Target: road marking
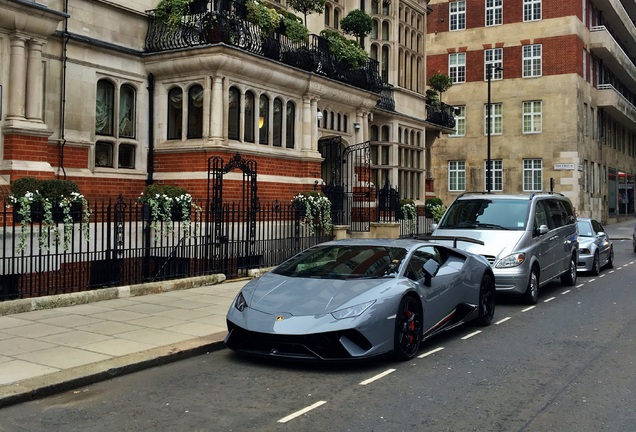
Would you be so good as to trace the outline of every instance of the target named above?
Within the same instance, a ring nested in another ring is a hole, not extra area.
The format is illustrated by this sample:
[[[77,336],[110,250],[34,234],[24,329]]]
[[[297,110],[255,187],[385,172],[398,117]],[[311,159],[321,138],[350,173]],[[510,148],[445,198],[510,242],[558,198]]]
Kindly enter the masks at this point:
[[[418,356],[418,358],[424,358],[435,353],[440,351],[444,349],[444,347],[439,347],[435,349],[434,349],[423,354]]]
[[[563,295],[568,293],[572,291],[571,290],[567,290],[561,293]]]
[[[609,272],[611,274],[615,272],[616,271],[612,270]]]
[[[277,421],[280,423],[285,423],[312,410],[326,403],[326,401],[319,401],[314,404],[289,415]]]
[[[593,282],[597,279],[595,278],[593,278],[588,281],[589,282]]]
[[[526,312],[531,310],[535,308],[537,306],[531,306],[527,308],[522,310],[522,312]]]
[[[599,278],[602,278],[606,276],[605,274],[601,275],[600,274]]]
[[[545,300],[544,299],[544,303],[550,302],[551,301],[555,299],[555,297],[550,297],[552,298],[549,298]]]
[[[583,283],[578,285],[577,284],[576,288],[579,288],[585,285]]]
[[[478,330],[463,337],[460,339],[464,340],[468,339],[482,332],[481,330]]]
[[[498,325],[511,319],[511,317],[507,317],[497,322],[494,323],[497,325]]]
[[[388,370],[368,379],[363,381],[358,384],[360,385],[366,385],[384,377],[389,374],[396,371],[396,369],[388,369]]]

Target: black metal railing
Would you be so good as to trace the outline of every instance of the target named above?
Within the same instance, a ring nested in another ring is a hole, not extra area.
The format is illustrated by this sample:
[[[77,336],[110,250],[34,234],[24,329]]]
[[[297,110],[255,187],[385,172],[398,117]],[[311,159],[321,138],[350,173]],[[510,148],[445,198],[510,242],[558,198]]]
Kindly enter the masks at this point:
[[[426,121],[439,125],[446,128],[455,128],[454,107],[443,103],[438,103],[434,104],[426,104]]]
[[[393,94],[393,86],[389,84],[385,84],[380,94],[381,96],[380,100],[377,102],[376,107],[391,111],[395,111],[395,102]]]
[[[379,62],[369,58],[362,67],[352,67],[348,62],[337,59],[330,53],[328,40],[317,35],[310,35],[308,41],[298,42],[290,40],[280,28],[269,34],[265,34],[260,27],[247,20],[247,12],[244,4],[230,0],[210,0],[197,2],[202,4],[188,14],[184,15],[179,26],[169,26],[155,18],[154,10],[148,12],[149,21],[146,39],[146,51],[152,53],[204,45],[222,43],[295,67],[311,72],[360,88],[378,93],[383,89],[383,83],[379,73]]]
[[[14,220],[13,210],[5,201],[1,211],[0,236],[0,300],[32,297],[81,291],[153,281],[222,273],[229,278],[244,276],[248,269],[274,266],[306,248],[333,238],[332,232],[311,232],[298,216],[291,203],[283,204],[277,203],[261,204],[255,209],[248,209],[231,203],[213,209],[203,201],[198,203],[203,210],[191,212],[190,220],[151,223],[149,209],[135,200],[124,200],[120,197],[117,201],[92,202],[90,206],[92,210],[89,222],[90,235],[87,239],[82,233],[82,222],[76,222],[70,227],[60,223],[49,229],[41,223],[27,224],[24,248],[19,247],[22,225]],[[62,232],[66,229],[72,229],[69,245],[65,251],[63,244],[52,241],[54,236],[48,235],[46,243],[40,246],[43,230],[55,230]],[[256,213],[256,224],[250,222]]]

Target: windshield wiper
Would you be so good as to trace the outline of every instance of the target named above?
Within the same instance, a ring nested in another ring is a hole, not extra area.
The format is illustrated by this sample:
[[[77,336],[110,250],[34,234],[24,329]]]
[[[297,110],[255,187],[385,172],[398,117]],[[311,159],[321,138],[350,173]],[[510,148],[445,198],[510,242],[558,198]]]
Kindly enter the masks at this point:
[[[487,223],[478,223],[477,222],[476,227],[482,228],[497,229],[505,230],[509,230],[509,228],[504,227],[500,225]]]

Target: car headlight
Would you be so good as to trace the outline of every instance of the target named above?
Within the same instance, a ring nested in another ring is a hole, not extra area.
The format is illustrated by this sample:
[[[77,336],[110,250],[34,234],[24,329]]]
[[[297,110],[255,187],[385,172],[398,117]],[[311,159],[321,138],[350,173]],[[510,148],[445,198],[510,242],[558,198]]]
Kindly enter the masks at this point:
[[[234,303],[234,307],[241,312],[246,308],[248,307],[247,303],[242,293],[243,292],[240,292],[237,297]]]
[[[517,254],[513,254],[503,258],[498,261],[496,265],[497,268],[506,268],[515,267],[521,265],[525,260],[525,253],[519,253]]]
[[[375,303],[375,300],[367,302],[347,308],[332,312],[332,316],[336,319],[341,320],[339,319],[351,318],[356,317],[362,314],[368,308]]]
[[[583,248],[579,249],[579,254],[584,254],[588,255],[591,254],[591,250],[588,248]]]

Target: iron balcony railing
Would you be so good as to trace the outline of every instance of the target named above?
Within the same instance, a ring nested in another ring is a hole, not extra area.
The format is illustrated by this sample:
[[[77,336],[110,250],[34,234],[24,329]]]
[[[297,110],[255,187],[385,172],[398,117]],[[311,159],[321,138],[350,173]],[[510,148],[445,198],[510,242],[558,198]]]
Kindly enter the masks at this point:
[[[436,124],[443,127],[451,129],[455,127],[454,107],[443,103],[438,103],[434,104],[426,104],[426,121]]]
[[[377,93],[383,89],[383,83],[379,73],[379,62],[369,58],[361,68],[354,68],[347,61],[338,60],[330,53],[328,40],[317,35],[310,35],[308,40],[303,42],[293,42],[279,28],[270,35],[264,33],[261,28],[247,20],[247,11],[244,4],[230,0],[202,0],[195,2],[196,7],[182,17],[181,26],[171,27],[156,19],[154,11],[148,11],[149,23],[146,38],[146,52],[154,53],[191,47],[222,43],[233,46],[245,51],[261,56],[359,88]]]

